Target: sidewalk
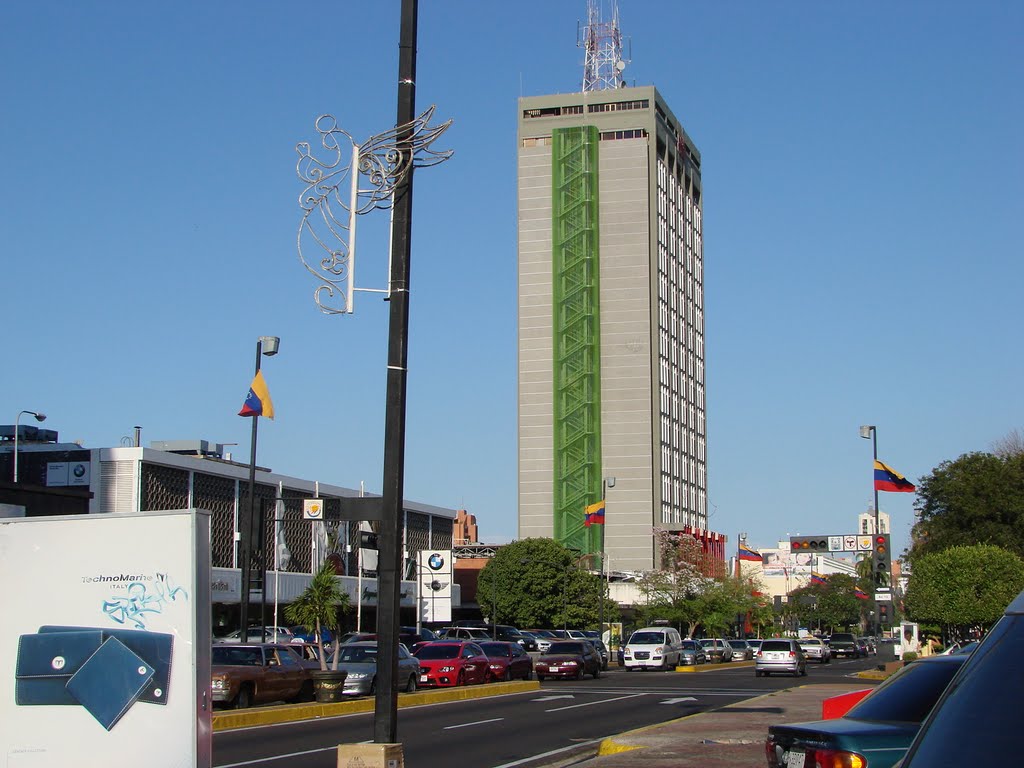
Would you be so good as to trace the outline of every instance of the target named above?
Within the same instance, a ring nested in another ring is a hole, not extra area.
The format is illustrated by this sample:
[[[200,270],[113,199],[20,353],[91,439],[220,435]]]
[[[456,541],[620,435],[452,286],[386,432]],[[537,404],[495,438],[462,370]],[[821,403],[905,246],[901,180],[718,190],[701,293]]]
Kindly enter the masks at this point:
[[[865,688],[865,683],[806,685],[770,693],[713,711],[704,712],[662,724],[624,733],[604,740],[596,757],[572,763],[575,768],[739,768],[759,768],[767,765],[764,750],[764,742],[769,725],[821,719],[821,703],[825,698]]]

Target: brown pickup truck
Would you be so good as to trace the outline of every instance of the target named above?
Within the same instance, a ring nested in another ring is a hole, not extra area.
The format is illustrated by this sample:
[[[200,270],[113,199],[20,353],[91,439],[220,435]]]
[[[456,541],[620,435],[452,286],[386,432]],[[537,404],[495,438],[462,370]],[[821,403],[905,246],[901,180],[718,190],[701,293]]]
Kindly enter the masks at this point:
[[[212,653],[212,698],[214,703],[230,707],[245,708],[256,704],[277,701],[311,701],[313,697],[313,685],[310,670],[303,667],[295,653],[284,645],[267,643],[229,644],[213,644]]]

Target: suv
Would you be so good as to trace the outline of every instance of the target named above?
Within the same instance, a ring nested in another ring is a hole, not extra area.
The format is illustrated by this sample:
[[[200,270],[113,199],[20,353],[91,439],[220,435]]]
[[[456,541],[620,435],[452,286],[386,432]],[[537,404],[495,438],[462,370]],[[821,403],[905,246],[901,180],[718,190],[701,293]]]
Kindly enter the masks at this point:
[[[901,768],[929,768],[933,766],[989,764],[1001,754],[1009,763],[1020,750],[1020,692],[1024,687],[1024,665],[1019,664],[1024,651],[1024,591],[1013,601],[982,642],[970,655],[932,710],[901,763]]]
[[[681,649],[681,637],[677,629],[669,627],[646,627],[633,632],[624,650],[624,662],[627,670],[654,668],[665,670],[679,666]]]
[[[855,658],[859,657],[861,653],[857,643],[856,637],[851,633],[833,633],[828,641],[831,655],[837,658],[844,656]]]

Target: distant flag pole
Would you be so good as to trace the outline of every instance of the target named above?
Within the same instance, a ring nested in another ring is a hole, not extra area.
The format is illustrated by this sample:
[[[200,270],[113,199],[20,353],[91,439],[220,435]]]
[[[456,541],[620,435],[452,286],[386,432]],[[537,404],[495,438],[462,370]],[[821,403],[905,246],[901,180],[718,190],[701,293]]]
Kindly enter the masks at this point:
[[[272,419],[274,418],[274,407],[262,371],[257,371],[248,392],[242,407],[238,414],[243,417],[262,416]]]
[[[605,502],[602,498],[602,500],[594,504],[589,505],[585,507],[585,511],[584,524],[586,528],[592,525],[603,525],[605,522]]]

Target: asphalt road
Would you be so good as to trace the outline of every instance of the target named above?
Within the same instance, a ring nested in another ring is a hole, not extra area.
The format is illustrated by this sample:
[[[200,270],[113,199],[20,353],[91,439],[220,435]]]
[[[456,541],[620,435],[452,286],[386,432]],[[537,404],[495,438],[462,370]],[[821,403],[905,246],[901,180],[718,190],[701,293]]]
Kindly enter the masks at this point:
[[[612,668],[598,680],[569,681],[545,680],[540,691],[399,710],[398,727],[406,768],[450,768],[455,762],[462,768],[511,768],[515,766],[541,765],[578,752],[593,751],[604,737],[723,706],[794,685],[848,681],[857,671],[874,668],[880,660],[870,659],[834,661],[827,665],[809,665],[806,678],[756,678],[752,666],[713,665],[713,673],[643,672]],[[337,768],[337,744],[369,742],[373,739],[373,714],[356,715],[216,733],[214,737],[214,767],[219,768],[278,767]]]

